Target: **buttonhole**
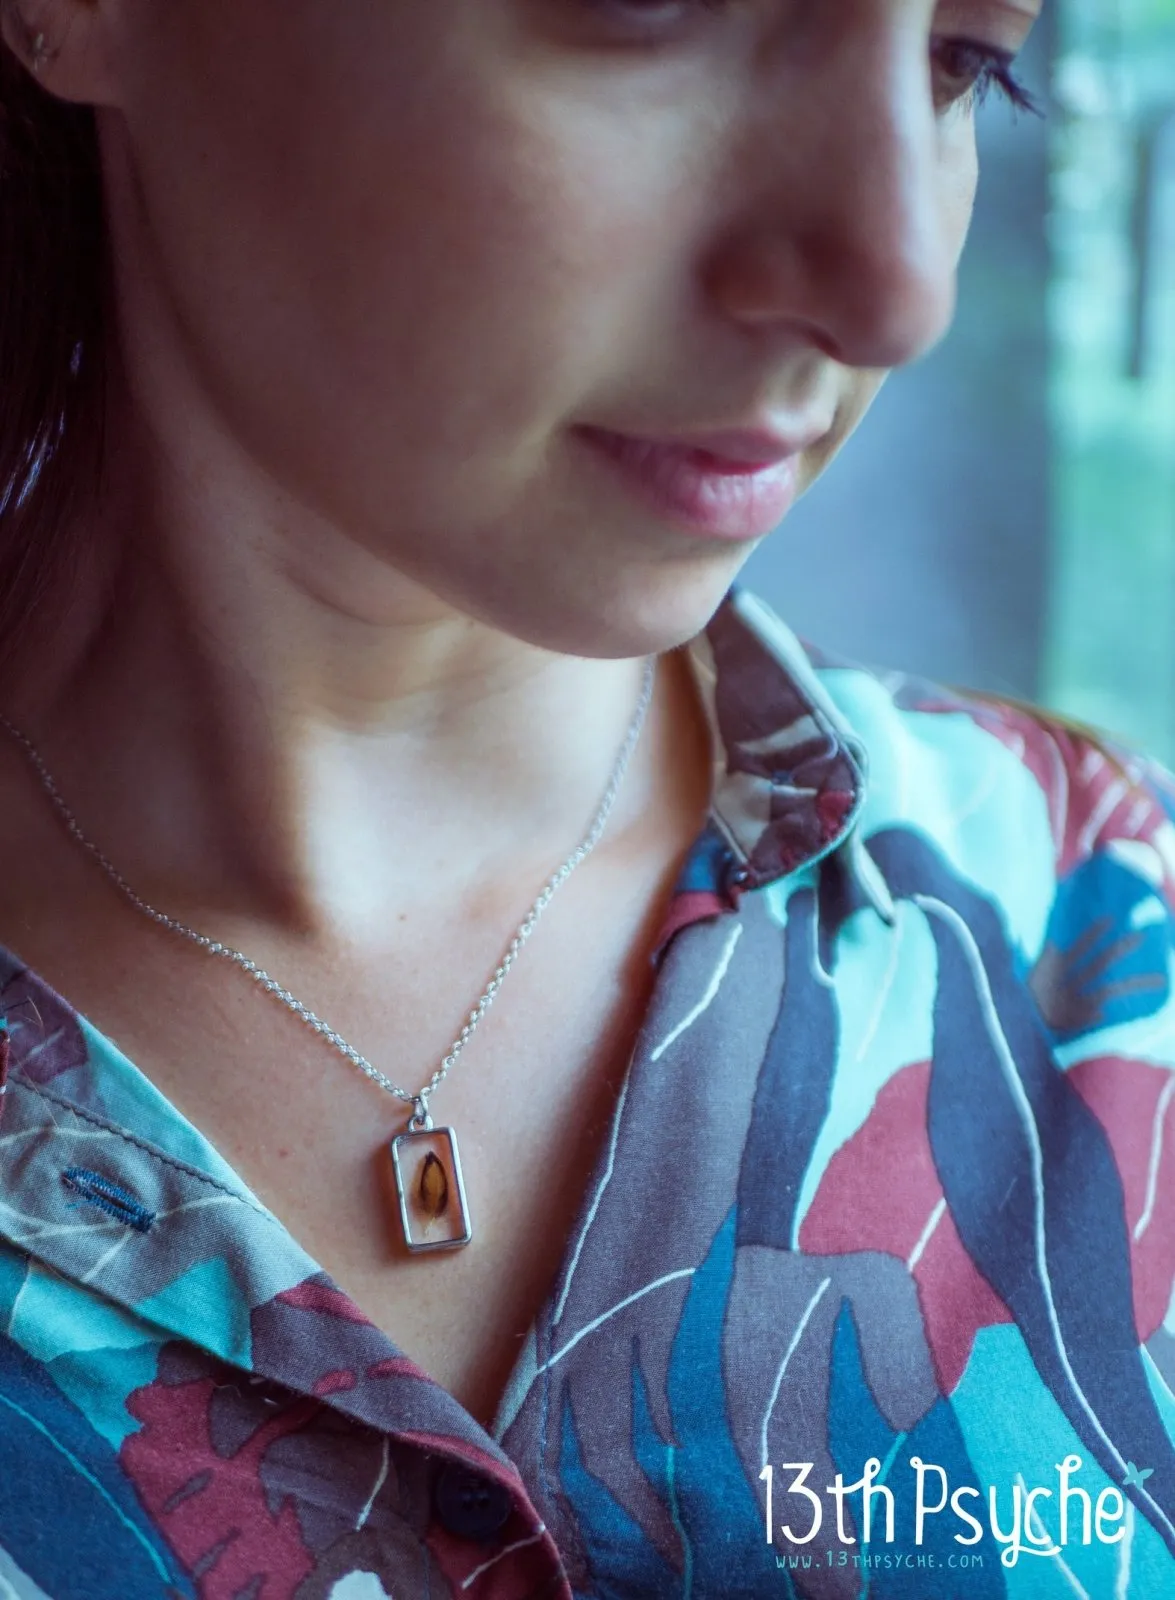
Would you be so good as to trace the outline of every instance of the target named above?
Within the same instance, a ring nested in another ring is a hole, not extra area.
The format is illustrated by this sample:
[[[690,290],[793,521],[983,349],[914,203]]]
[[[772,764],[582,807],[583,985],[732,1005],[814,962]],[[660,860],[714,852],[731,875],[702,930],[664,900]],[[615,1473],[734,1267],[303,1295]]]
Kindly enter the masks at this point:
[[[131,1194],[101,1174],[86,1168],[72,1167],[61,1173],[64,1185],[81,1198],[74,1204],[87,1203],[97,1206],[113,1218],[141,1233],[147,1233],[155,1219],[155,1213],[146,1208]]]

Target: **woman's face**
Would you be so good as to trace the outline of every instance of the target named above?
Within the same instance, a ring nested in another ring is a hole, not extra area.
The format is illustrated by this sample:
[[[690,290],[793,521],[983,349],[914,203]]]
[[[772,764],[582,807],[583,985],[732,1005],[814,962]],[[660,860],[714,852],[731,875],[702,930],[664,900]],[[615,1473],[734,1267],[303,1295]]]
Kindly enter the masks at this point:
[[[411,585],[429,608],[462,612],[530,642],[580,655],[630,655],[680,642],[706,621],[756,541],[702,533],[653,505],[583,429],[675,442],[739,429],[812,439],[797,464],[801,493],[825,467],[863,415],[888,370],[926,352],[948,329],[977,176],[973,111],[961,100],[977,68],[949,40],[1018,51],[1040,6],[1035,0],[603,0],[115,0],[109,7],[102,131],[132,373],[166,435],[176,372],[291,504],[337,525]]]

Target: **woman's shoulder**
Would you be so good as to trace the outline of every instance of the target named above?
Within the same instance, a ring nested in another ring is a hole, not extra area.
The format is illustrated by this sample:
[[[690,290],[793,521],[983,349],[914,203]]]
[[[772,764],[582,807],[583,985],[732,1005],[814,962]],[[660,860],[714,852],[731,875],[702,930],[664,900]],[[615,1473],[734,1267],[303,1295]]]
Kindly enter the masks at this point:
[[[992,851],[1047,866],[1054,881],[1066,879],[1092,858],[1106,853],[1162,888],[1175,911],[1175,776],[1162,760],[1110,732],[1010,694],[957,686],[913,673],[854,660],[789,632],[792,672],[824,713],[829,732],[851,750],[860,768],[864,798],[860,821],[865,836],[886,828],[915,828],[950,854],[974,861]],[[769,634],[784,625],[756,595],[741,603],[764,644],[775,645]]]
[[[1169,949],[1175,949],[1175,779],[1161,761],[1104,732],[1014,697],[958,687],[835,655],[793,634],[757,595],[735,595],[734,612],[745,633],[741,642],[743,684],[753,682],[757,709],[778,698],[772,687],[776,667],[785,665],[798,702],[794,727],[819,726],[820,740],[852,766],[854,791],[842,825],[845,860],[885,886],[873,901],[915,904],[946,899],[970,927],[991,923],[1031,969],[1057,949],[1070,949],[1079,966],[1083,951],[1110,940],[1126,983],[1121,1003],[1133,1016],[1141,1001],[1132,990],[1166,976]],[[756,650],[763,652],[756,674],[747,670]]]
[[[814,666],[834,699],[847,711],[867,753],[874,802],[918,817],[955,842],[993,838],[1013,853],[1030,847],[1051,863],[1056,880],[1065,880],[1098,855],[1107,854],[1166,889],[1168,901],[1175,908],[1175,778],[1162,761],[1115,735],[1048,708],[1008,695],[944,684],[918,676],[833,662],[815,655]]]

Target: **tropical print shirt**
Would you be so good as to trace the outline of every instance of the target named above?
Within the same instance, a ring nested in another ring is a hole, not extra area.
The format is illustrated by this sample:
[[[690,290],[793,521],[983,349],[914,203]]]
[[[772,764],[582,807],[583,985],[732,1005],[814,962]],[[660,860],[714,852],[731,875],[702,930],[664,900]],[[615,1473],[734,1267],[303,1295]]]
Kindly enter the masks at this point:
[[[1075,735],[1046,716],[818,655],[741,587],[688,649],[711,723],[715,758],[710,817],[685,866],[657,945],[655,989],[566,1252],[488,1432],[368,1321],[129,1059],[12,953],[0,969],[6,1087],[0,1131],[0,1593],[23,1600],[376,1600],[768,1597],[772,1600],[1160,1600],[1175,1593],[1175,995],[1175,782],[1152,761]]]

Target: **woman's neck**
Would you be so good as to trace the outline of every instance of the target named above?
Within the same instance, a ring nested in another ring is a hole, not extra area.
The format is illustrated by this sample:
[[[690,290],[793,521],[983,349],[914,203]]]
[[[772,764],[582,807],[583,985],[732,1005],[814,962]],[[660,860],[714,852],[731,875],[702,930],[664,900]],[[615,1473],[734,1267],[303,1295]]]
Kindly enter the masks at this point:
[[[34,652],[11,716],[25,723],[84,828],[146,899],[207,922],[210,911],[259,917],[304,934],[325,930],[356,940],[391,914],[462,886],[471,893],[521,874],[540,883],[587,833],[636,709],[644,670],[641,659],[587,659],[539,650],[458,615],[385,571],[369,584],[364,608],[344,604],[337,575],[326,594],[262,547],[205,548],[184,562],[147,554],[142,536],[126,544],[115,580],[93,585],[55,648]],[[609,822],[606,842],[619,849],[663,823],[667,793],[701,823],[708,791],[709,755],[687,663],[673,654],[662,657],[648,720]]]

